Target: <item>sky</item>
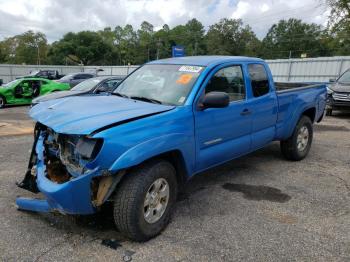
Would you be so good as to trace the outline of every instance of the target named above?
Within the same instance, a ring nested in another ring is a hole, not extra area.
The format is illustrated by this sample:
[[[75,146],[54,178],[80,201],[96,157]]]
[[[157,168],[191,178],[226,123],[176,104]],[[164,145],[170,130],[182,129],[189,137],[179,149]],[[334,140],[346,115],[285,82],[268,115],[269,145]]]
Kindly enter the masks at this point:
[[[195,18],[202,22],[206,29],[223,18],[241,18],[245,24],[249,24],[259,38],[263,38],[272,24],[277,22],[281,19],[287,19],[291,17],[298,18],[306,22],[319,24],[325,27],[329,11],[323,0],[200,0],[73,0],[0,0],[0,40],[30,30],[39,31],[45,33],[50,43],[59,39],[67,32],[76,32],[84,30],[99,30],[109,26],[113,28],[118,25],[130,24],[137,29],[143,21],[147,21],[154,25],[155,29],[161,28],[164,24],[168,24],[171,28],[177,25],[186,23],[190,19]]]

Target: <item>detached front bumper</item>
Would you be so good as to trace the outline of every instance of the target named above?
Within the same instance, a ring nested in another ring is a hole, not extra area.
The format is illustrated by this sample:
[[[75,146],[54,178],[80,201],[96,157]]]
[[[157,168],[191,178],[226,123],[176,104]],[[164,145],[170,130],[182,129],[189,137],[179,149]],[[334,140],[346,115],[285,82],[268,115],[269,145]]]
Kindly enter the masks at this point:
[[[95,177],[100,175],[101,170],[93,170],[77,177],[72,177],[70,180],[60,184],[53,182],[46,177],[46,166],[44,160],[44,150],[43,137],[39,136],[35,147],[36,157],[36,167],[35,169],[36,185],[39,191],[45,196],[46,200],[31,199],[23,198],[17,198],[16,203],[19,209],[40,212],[58,211],[65,214],[91,214],[96,212],[96,209],[93,204],[92,193],[92,179]]]

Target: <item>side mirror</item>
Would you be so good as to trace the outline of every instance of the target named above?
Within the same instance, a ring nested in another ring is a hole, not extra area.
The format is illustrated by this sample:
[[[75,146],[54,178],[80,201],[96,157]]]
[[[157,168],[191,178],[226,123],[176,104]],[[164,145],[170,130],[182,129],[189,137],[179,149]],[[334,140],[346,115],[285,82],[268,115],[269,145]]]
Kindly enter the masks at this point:
[[[329,82],[332,83],[336,82],[336,79],[331,78],[330,80],[329,78]]]
[[[229,96],[227,93],[223,92],[210,92],[205,95],[205,96],[200,107],[203,110],[209,108],[223,108],[228,106],[230,101]]]

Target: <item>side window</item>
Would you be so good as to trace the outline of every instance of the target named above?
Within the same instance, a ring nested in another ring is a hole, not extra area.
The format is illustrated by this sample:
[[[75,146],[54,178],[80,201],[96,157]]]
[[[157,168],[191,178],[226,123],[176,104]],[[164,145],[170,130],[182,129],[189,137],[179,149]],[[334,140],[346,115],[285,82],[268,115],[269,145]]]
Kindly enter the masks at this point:
[[[76,74],[74,77],[74,79],[87,79],[92,77],[92,75],[88,74]]]
[[[37,77],[44,77],[48,76],[48,72],[46,71],[40,71],[37,75]]]
[[[209,81],[205,89],[205,93],[216,91],[221,92],[226,92],[229,96],[231,101],[236,101],[245,99],[246,94],[245,89],[243,75],[241,66],[237,65],[220,69]]]
[[[254,97],[259,97],[264,95],[268,93],[269,92],[269,88],[268,77],[265,69],[263,65],[259,64],[249,64],[248,67],[249,74],[251,82],[252,90]]]
[[[91,78],[94,76],[90,74],[82,74],[81,76],[80,74],[80,79],[86,79]]]

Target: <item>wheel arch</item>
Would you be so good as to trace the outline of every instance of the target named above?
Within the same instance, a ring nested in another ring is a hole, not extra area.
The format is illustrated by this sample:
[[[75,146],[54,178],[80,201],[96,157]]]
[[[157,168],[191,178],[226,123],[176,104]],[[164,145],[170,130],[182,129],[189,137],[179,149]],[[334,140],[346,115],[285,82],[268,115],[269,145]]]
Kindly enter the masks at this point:
[[[181,151],[177,149],[176,149],[158,154],[148,158],[139,163],[130,166],[124,169],[123,176],[126,174],[131,170],[139,167],[144,164],[148,162],[160,160],[165,160],[171,163],[174,167],[176,171],[177,181],[180,186],[186,184],[184,183],[188,180],[189,174],[184,157]]]
[[[309,107],[299,108],[296,109],[287,122],[284,123],[282,128],[278,131],[278,135],[277,136],[278,140],[283,140],[287,139],[292,135],[295,128],[298,122],[301,118],[301,117],[306,116],[310,119],[312,123],[314,123],[316,119],[316,108],[313,106]]]
[[[314,107],[310,107],[312,108],[309,108],[303,111],[303,112],[299,118],[299,120],[302,116],[306,116],[309,117],[312,122],[313,123],[314,123],[316,115],[316,108]]]
[[[166,152],[162,153],[149,158],[138,164],[129,167],[119,171],[111,172],[112,180],[108,186],[109,188],[102,202],[98,206],[102,205],[107,199],[113,198],[118,188],[127,175],[134,169],[136,169],[145,164],[149,162],[154,162],[158,160],[163,160],[167,161],[172,164],[175,169],[176,173],[176,178],[178,185],[178,191],[182,189],[189,177],[189,175],[184,157],[180,150],[173,150]]]

